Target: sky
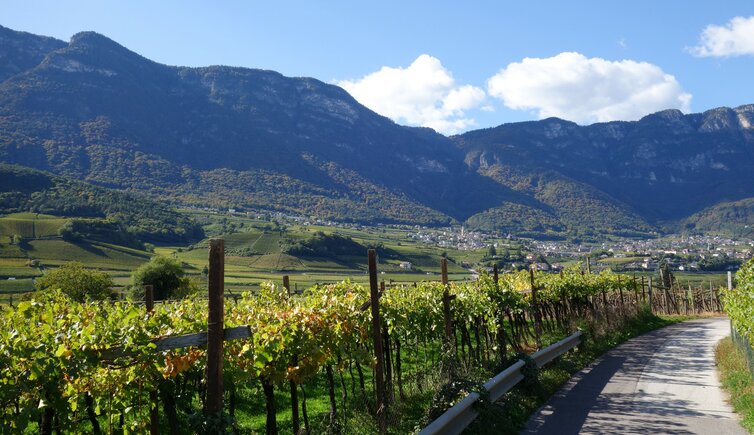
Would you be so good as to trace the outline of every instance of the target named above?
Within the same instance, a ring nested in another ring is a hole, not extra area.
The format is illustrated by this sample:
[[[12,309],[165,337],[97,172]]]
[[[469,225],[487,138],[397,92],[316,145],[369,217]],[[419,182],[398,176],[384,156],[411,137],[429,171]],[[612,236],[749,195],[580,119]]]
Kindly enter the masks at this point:
[[[189,66],[226,65],[275,70],[287,76],[308,76],[343,87],[361,103],[403,125],[427,126],[446,134],[554,116],[584,124],[616,120],[635,120],[655,111],[674,108],[687,113],[754,103],[754,1],[741,1],[635,0],[630,2],[598,1],[423,1],[413,0],[368,2],[332,0],[317,1],[216,1],[0,0],[0,26],[68,40],[78,31],[93,30],[152,60],[167,64]]]

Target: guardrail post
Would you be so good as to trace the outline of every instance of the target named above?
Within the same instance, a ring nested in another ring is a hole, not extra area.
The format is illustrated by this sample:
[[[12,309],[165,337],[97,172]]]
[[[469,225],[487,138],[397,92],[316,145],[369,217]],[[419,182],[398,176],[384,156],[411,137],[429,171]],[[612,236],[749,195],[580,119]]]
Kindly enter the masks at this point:
[[[205,411],[207,416],[217,416],[223,412],[223,351],[224,329],[224,239],[211,239],[209,255],[208,292],[209,299],[207,345],[207,394]]]
[[[381,323],[379,308],[379,293],[377,271],[377,257],[375,249],[369,249],[368,254],[368,264],[370,288],[371,310],[372,317],[373,341],[374,350],[377,361],[375,367],[375,373],[377,416],[379,432],[383,434],[387,432],[387,406],[385,398],[385,387],[383,374],[384,362],[384,355],[382,346]]]
[[[728,290],[732,290],[733,287],[732,282],[732,273],[733,272],[729,271],[727,273],[727,288]]]

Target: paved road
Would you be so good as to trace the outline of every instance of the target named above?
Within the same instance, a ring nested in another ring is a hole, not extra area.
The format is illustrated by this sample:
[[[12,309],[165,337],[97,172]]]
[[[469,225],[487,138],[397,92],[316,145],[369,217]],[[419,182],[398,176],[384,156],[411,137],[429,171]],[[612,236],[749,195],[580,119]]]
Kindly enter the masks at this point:
[[[712,318],[686,322],[661,329],[631,340],[605,354],[602,358],[572,378],[562,390],[531,418],[524,433],[551,434],[563,435],[580,433],[589,434],[664,433],[685,434],[747,434],[739,425],[719,386],[714,360],[714,345],[723,337],[729,334],[729,321],[725,318]]]

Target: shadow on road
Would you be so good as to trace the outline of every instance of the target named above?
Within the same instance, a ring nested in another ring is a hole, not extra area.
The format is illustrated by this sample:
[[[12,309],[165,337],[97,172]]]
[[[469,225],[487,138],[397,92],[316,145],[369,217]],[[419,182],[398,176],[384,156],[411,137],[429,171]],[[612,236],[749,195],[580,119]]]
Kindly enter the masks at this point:
[[[674,433],[679,434],[700,433],[700,428],[708,427],[714,433],[729,433],[725,428],[731,427],[734,433],[741,429],[721,403],[720,408],[700,409],[700,404],[693,400],[695,395],[704,394],[707,388],[718,388],[714,375],[713,345],[719,335],[721,318],[716,322],[694,321],[672,326],[637,337],[612,350],[594,364],[573,377],[562,390],[553,397],[550,402],[532,417],[523,433],[552,434],[603,433]],[[685,392],[668,396],[664,391],[668,388]]]

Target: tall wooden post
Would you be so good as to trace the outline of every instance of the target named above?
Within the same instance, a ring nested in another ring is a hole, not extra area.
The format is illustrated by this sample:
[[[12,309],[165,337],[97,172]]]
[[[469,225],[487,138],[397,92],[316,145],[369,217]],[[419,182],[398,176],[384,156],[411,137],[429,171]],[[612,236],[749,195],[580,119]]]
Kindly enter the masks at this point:
[[[641,280],[642,295],[642,299],[645,303],[646,302],[645,283],[645,277],[643,276],[642,275]]]
[[[620,300],[620,309],[622,314],[624,314],[624,297],[622,285],[621,280],[619,275],[618,277],[619,292]]]
[[[293,428],[293,433],[297,435],[300,430],[300,426],[298,392],[298,386],[293,380],[289,380],[289,388],[291,399],[292,424]],[[285,274],[282,278],[283,282],[283,286],[289,296],[293,294],[290,287],[289,276]],[[293,356],[291,362],[294,367],[298,364],[298,360],[297,356]]]
[[[450,304],[449,284],[447,268],[447,258],[441,258],[441,276],[443,287],[443,309],[444,321],[445,343],[448,349],[452,349],[453,337],[453,331]]]
[[[586,261],[586,265],[587,273],[590,274],[591,274],[591,265],[590,258],[587,254]]]
[[[149,393],[151,407],[150,412],[150,434],[159,434],[159,424],[158,401],[158,394],[157,390],[151,390]],[[145,306],[148,313],[153,313],[154,309],[154,290],[153,285],[144,285],[145,295]]]
[[[284,275],[283,278],[283,286],[286,290],[289,296],[290,294],[291,296],[291,291],[290,287],[289,276],[288,275]]]
[[[648,295],[650,311],[652,313],[654,313],[653,306],[653,290],[652,285],[653,285],[651,277],[648,277]]]
[[[494,284],[495,288],[498,288],[498,283],[499,277],[498,266],[497,264],[493,264],[493,276]]]
[[[381,333],[381,322],[379,310],[379,297],[380,297],[378,285],[376,252],[373,248],[368,250],[368,265],[370,288],[372,322],[373,342],[374,350],[377,361],[375,367],[376,400],[377,404],[377,416],[379,432],[383,434],[387,432],[387,409],[384,378],[383,372],[384,368],[384,357]]]
[[[542,331],[541,316],[539,311],[537,293],[537,289],[535,281],[534,273],[534,269],[537,264],[533,264],[529,271],[530,273],[531,295],[531,300],[534,318],[535,336],[537,349],[541,349],[541,337]]]
[[[207,394],[205,411],[208,416],[221,414],[223,410],[223,396],[224,392],[223,377],[223,350],[224,328],[224,239],[211,239],[209,255],[208,292],[209,299],[208,322],[207,365]]]

